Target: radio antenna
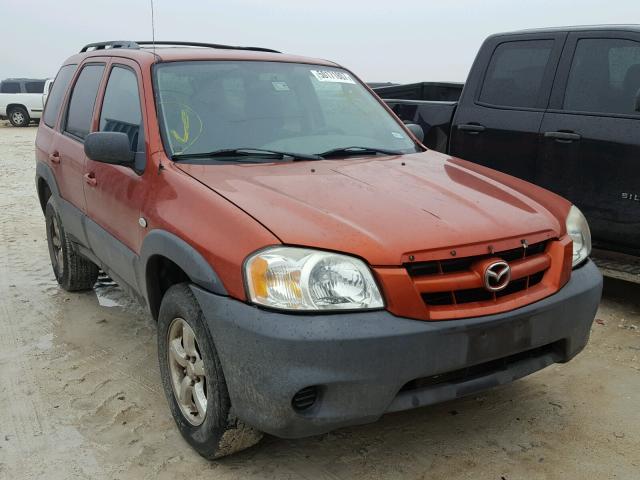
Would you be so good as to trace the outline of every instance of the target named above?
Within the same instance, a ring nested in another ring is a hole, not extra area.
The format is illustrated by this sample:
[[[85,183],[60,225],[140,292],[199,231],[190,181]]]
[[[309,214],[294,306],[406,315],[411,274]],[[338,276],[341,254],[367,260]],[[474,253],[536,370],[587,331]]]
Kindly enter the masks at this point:
[[[155,54],[155,33],[154,12],[154,1],[150,0],[151,10],[151,16],[152,36],[152,45],[154,56]]]

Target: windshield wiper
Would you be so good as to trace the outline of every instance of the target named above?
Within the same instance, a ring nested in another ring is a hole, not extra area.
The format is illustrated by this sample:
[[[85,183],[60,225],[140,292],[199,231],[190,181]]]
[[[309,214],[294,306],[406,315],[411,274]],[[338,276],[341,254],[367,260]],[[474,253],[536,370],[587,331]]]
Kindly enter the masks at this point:
[[[402,155],[404,152],[372,147],[367,147],[352,146],[348,147],[336,148],[318,154],[319,157],[326,158],[341,156],[368,155],[375,155],[379,154],[392,155]]]
[[[172,160],[198,159],[205,158],[221,158],[225,157],[229,158],[240,157],[256,157],[280,159],[284,160],[289,159],[294,161],[303,160],[320,160],[322,157],[312,154],[288,152],[255,148],[235,148],[233,149],[223,149],[207,152],[176,154],[172,155]]]

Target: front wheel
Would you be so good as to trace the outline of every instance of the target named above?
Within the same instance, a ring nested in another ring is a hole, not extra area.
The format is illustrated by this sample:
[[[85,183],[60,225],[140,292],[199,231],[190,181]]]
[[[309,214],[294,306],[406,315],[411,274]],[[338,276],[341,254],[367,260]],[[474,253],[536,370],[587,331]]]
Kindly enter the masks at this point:
[[[23,107],[19,106],[17,107],[13,107],[8,113],[8,117],[11,124],[15,127],[25,127],[29,125],[30,121],[30,117],[27,110]]]
[[[258,443],[263,435],[242,422],[231,413],[231,404],[222,368],[208,328],[198,303],[187,284],[183,283],[172,286],[163,297],[158,320],[158,347],[159,363],[163,386],[173,417],[182,435],[193,448],[206,458],[215,459],[237,452]]]

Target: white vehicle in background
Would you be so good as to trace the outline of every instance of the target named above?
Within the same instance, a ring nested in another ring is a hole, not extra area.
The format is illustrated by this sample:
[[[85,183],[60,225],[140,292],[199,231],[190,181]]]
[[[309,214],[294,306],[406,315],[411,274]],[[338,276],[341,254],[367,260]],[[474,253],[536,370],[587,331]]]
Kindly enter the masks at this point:
[[[49,89],[52,83],[52,79],[33,79],[17,78],[15,79],[6,79],[0,82],[0,119],[8,119],[13,126],[20,127],[28,126],[31,121],[37,121],[41,118]]]

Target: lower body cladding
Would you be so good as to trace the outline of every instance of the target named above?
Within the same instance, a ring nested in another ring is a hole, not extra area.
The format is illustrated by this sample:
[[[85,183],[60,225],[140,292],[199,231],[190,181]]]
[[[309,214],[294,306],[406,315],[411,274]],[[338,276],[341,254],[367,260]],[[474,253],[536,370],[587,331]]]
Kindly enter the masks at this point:
[[[468,319],[433,322],[398,318],[385,311],[320,315],[285,314],[266,311],[192,287],[209,325],[222,365],[235,414],[248,424],[267,433],[284,438],[295,438],[324,433],[340,427],[373,422],[386,412],[405,410],[453,399],[521,378],[554,363],[568,361],[585,347],[601,295],[603,277],[591,261],[573,272],[571,280],[557,293],[543,300],[507,313]]]

